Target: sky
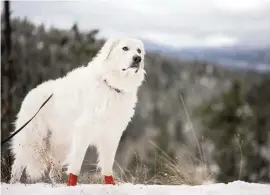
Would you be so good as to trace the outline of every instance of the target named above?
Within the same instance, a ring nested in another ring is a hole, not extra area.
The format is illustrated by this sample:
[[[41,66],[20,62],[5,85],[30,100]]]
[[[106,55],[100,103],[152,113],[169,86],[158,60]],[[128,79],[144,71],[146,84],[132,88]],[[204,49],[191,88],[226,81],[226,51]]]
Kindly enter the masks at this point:
[[[179,48],[192,47],[210,47],[233,46],[247,46],[258,47],[270,45],[270,0],[93,0],[85,1],[12,1],[11,6],[13,16],[27,17],[32,21],[38,24],[44,23],[48,27],[52,26],[56,27],[69,29],[76,21],[81,30],[99,29],[101,37],[107,37],[126,36],[144,39],[157,43]]]

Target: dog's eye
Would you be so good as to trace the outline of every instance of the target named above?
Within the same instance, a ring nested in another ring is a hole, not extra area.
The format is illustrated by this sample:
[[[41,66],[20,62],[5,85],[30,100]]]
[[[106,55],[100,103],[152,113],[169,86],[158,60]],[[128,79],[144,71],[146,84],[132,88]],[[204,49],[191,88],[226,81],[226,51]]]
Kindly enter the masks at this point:
[[[128,47],[124,47],[122,48],[124,51],[128,51],[130,49]]]
[[[137,51],[140,55],[141,51],[140,48],[139,50],[138,48]]]

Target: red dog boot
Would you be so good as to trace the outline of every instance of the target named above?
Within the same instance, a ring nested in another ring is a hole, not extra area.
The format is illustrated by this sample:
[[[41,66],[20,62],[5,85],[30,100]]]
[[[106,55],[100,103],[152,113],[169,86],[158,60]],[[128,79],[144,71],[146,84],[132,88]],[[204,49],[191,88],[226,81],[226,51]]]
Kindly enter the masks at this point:
[[[106,184],[111,184],[115,185],[114,178],[111,176],[104,176],[105,185]]]
[[[77,180],[78,176],[74,175],[75,174],[70,173],[68,178],[67,185],[68,186],[76,186],[77,184]]]

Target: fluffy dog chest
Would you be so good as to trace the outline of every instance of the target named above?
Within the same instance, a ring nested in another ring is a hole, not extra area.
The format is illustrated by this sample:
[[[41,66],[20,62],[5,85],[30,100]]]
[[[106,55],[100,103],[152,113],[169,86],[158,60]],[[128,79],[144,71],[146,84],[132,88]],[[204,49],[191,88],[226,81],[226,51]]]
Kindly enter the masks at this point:
[[[95,118],[96,122],[105,124],[112,123],[110,124],[118,123],[122,121],[124,122],[128,122],[133,115],[134,114],[135,100],[132,98],[123,94],[116,94],[116,92],[113,93],[115,94],[105,94],[95,98],[92,102],[92,104],[89,109],[93,109],[93,111],[91,114],[93,118]]]
[[[88,108],[89,111],[87,115],[83,116],[83,123],[90,128],[85,129],[85,135],[89,138],[90,143],[95,145],[98,140],[103,140],[99,137],[120,137],[122,133],[126,128],[131,119],[134,114],[134,107],[136,102],[129,97],[127,97],[122,94],[107,94],[99,97],[92,98],[91,103]],[[95,94],[98,95],[98,93]]]

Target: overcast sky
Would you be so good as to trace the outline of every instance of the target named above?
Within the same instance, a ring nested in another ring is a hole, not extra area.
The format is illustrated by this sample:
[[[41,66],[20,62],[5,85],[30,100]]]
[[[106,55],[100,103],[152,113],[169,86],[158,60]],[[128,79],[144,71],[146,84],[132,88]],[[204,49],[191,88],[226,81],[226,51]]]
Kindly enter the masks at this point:
[[[210,46],[212,47],[236,45],[248,45],[257,46],[270,45],[270,0],[90,0],[88,1],[29,1],[25,2],[21,1],[11,2],[11,8],[14,16],[26,16],[35,23],[44,23],[48,26],[52,25],[61,28],[70,28],[75,21],[79,24],[79,28],[83,30],[100,29],[102,36],[128,36],[141,38],[160,43],[177,47]]]

